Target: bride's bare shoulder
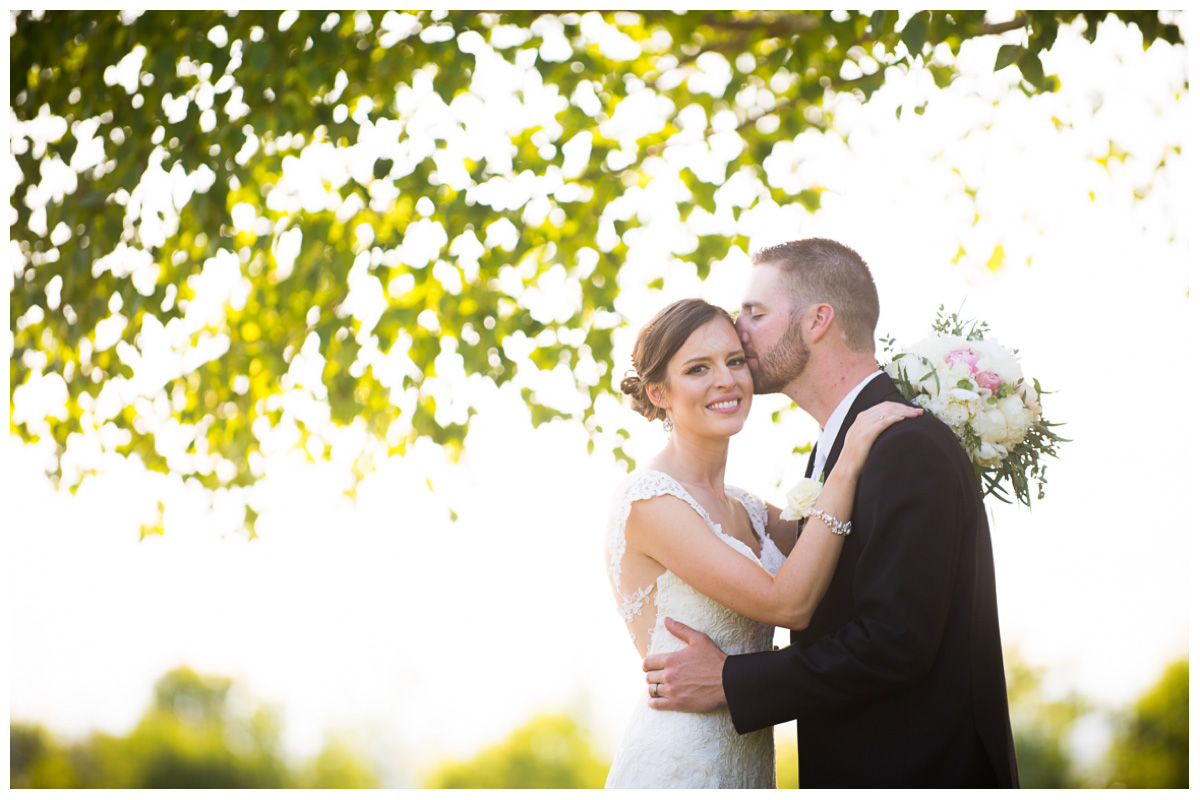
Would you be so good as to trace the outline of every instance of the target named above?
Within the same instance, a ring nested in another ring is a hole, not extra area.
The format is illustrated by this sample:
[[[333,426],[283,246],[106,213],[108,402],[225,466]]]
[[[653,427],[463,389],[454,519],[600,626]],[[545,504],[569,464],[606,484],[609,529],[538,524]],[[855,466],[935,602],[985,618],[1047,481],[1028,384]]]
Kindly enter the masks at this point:
[[[703,520],[689,502],[682,497],[666,491],[649,494],[631,502],[626,525],[627,536],[634,539],[643,537],[668,535],[698,527],[706,528]]]
[[[656,493],[634,501],[631,507],[631,516],[636,515],[640,517],[655,517],[663,515],[677,515],[688,514],[695,516],[695,512],[684,499],[673,494],[667,493]]]

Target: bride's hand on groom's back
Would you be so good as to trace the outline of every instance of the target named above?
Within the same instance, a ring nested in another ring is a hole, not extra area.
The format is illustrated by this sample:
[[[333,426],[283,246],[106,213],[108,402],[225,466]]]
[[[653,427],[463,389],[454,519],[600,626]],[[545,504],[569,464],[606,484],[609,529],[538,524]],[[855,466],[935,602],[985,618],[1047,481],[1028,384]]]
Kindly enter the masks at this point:
[[[668,617],[664,622],[670,633],[688,645],[683,650],[669,653],[655,653],[647,656],[643,663],[651,707],[660,710],[695,712],[709,711],[727,705],[721,677],[726,656],[706,635]]]
[[[848,431],[835,470],[845,470],[848,477],[857,480],[865,464],[871,448],[879,434],[898,421],[918,416],[924,413],[922,409],[905,404],[893,402],[884,402],[866,409],[858,414]]]

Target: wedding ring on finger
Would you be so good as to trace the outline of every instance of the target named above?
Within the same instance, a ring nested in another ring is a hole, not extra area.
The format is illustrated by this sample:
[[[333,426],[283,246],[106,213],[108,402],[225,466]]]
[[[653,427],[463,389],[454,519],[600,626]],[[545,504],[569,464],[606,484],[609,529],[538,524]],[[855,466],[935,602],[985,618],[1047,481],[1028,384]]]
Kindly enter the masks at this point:
[[[651,696],[655,698],[660,697],[659,691],[660,683],[654,683],[651,687]]]

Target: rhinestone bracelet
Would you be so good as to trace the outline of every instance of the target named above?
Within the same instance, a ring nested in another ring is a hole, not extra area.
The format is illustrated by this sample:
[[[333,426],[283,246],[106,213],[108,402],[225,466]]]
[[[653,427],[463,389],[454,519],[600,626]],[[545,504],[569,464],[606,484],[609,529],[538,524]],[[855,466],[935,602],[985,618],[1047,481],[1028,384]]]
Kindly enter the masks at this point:
[[[850,521],[844,522],[840,521],[832,515],[825,511],[816,508],[809,510],[809,515],[817,517],[826,523],[834,534],[841,536],[845,536],[850,533],[851,525]]]

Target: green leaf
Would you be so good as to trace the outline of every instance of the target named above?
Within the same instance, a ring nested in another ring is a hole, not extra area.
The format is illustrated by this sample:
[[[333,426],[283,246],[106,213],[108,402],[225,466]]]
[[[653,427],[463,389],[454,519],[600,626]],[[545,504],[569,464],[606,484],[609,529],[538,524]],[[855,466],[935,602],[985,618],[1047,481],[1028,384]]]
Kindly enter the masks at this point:
[[[895,25],[898,18],[897,12],[893,11],[876,11],[871,14],[869,22],[872,35],[879,39],[883,38],[894,33]]]
[[[901,33],[901,39],[912,58],[919,56],[927,37],[929,26],[929,12],[919,11],[909,19]]]
[[[819,209],[821,201],[821,195],[825,190],[821,188],[803,190],[796,196],[800,202],[810,213],[814,213]]]
[[[1016,45],[1004,45],[999,48],[994,68],[995,72],[1014,64],[1024,51],[1023,47]]]
[[[1024,78],[1036,88],[1041,88],[1045,80],[1042,63],[1040,57],[1035,53],[1031,51],[1026,51],[1018,58],[1017,63],[1020,70]]]

